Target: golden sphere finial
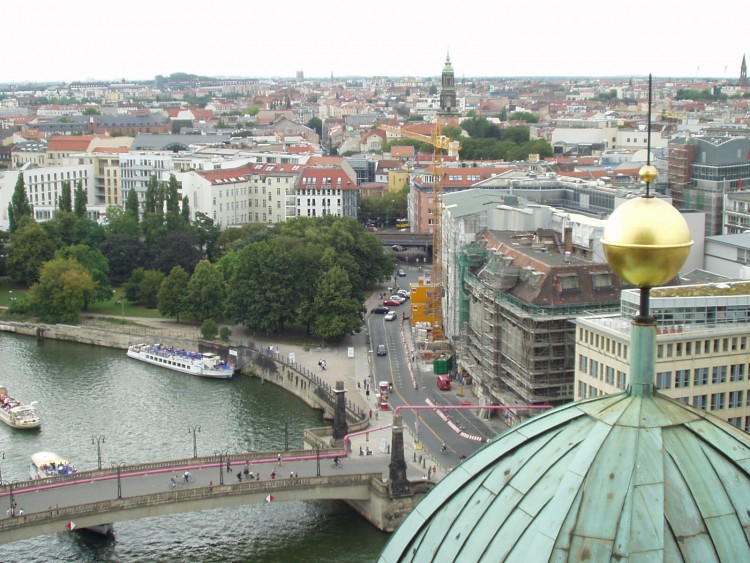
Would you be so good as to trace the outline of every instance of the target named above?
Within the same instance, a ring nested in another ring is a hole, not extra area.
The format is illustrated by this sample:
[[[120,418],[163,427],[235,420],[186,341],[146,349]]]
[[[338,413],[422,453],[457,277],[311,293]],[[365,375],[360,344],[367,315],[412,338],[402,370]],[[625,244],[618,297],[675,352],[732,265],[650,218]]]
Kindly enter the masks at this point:
[[[658,173],[656,168],[651,165],[645,165],[640,168],[639,172],[639,176],[641,180],[647,183],[651,183],[655,181]]]
[[[615,273],[625,281],[639,287],[651,287],[662,285],[672,279],[679,271],[687,257],[693,243],[686,221],[673,206],[661,199],[650,197],[640,197],[628,201],[617,208],[610,216],[601,239],[608,263]]]

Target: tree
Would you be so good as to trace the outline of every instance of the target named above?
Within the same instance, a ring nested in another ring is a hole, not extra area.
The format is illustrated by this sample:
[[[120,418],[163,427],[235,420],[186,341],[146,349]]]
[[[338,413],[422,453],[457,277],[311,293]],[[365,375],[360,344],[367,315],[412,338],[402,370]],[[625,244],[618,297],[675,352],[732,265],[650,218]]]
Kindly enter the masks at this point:
[[[180,213],[180,205],[178,189],[178,183],[174,174],[171,174],[167,186],[165,195],[166,205],[166,228],[167,232],[174,232],[181,229],[182,225],[182,219]]]
[[[164,201],[164,190],[160,187],[156,177],[152,175],[149,179],[144,199],[144,217],[141,223],[145,238],[146,245],[150,248],[154,246],[157,240],[166,234],[167,230],[164,221],[163,205]]]
[[[92,302],[108,301],[112,295],[112,288],[109,282],[109,265],[106,258],[101,251],[93,249],[85,245],[79,244],[80,245],[67,246],[60,249],[55,253],[55,258],[70,259],[76,260],[80,264],[88,271],[92,279],[96,285],[96,290],[92,296]],[[84,307],[88,307],[89,303],[87,300]]]
[[[187,195],[184,195],[182,199],[181,213],[182,223],[182,229],[188,229],[191,225],[192,220],[191,216],[191,212],[189,203],[189,199]]]
[[[204,339],[211,340],[217,336],[218,332],[218,327],[216,321],[212,319],[206,319],[201,326],[201,335]]]
[[[106,212],[106,221],[105,230],[108,236],[120,235],[121,236],[139,236],[140,230],[137,219],[137,215],[133,215],[129,209],[125,209],[117,206],[108,206]],[[133,189],[130,193],[134,193]]]
[[[215,319],[223,316],[226,292],[224,280],[221,273],[207,260],[202,260],[196,265],[195,270],[188,283],[187,292],[187,300],[192,316],[201,321],[208,319]]]
[[[6,266],[8,275],[14,280],[29,286],[38,280],[42,265],[53,257],[55,250],[55,245],[46,230],[40,225],[28,219],[23,221],[21,226],[10,235],[10,244]]]
[[[125,286],[125,291],[128,301],[140,304],[148,308],[155,309],[158,304],[158,292],[165,277],[163,273],[155,270],[145,270],[142,268],[136,268],[133,272],[131,278]]]
[[[136,189],[130,189],[128,192],[125,206],[125,210],[131,214],[135,220],[137,225],[140,217],[140,206]]]
[[[74,213],[77,217],[82,218],[86,217],[87,195],[87,191],[83,188],[82,181],[78,180],[75,191],[74,196]]]
[[[113,284],[121,284],[130,278],[136,268],[141,268],[148,263],[149,255],[144,243],[136,236],[129,235],[113,234],[102,245],[101,251],[107,259],[110,267],[110,279]]]
[[[358,300],[351,296],[352,288],[347,275],[343,268],[334,266],[323,274],[320,278],[317,285],[313,308],[314,308],[313,334],[317,337],[327,341],[337,341],[347,334],[361,327],[362,319],[360,315],[361,305]]]
[[[179,265],[172,268],[169,274],[162,283],[158,293],[158,309],[161,315],[168,317],[174,317],[178,323],[181,315],[187,312],[187,291],[189,279],[189,274]]]
[[[200,249],[199,238],[195,232],[171,232],[162,238],[153,253],[153,260],[151,266],[166,274],[176,265],[182,266],[188,273],[192,273],[196,265],[201,259],[203,255]]]
[[[80,312],[83,308],[93,297],[97,284],[92,280],[88,271],[74,259],[56,258],[45,263],[41,270],[39,282],[34,284],[30,289],[28,301],[29,310],[43,321],[53,323],[76,323]]]
[[[322,126],[323,124],[321,119],[316,116],[314,116],[307,122],[306,126],[311,129],[315,130],[318,135],[322,137]]]
[[[221,233],[221,230],[215,224],[214,220],[204,213],[200,212],[196,212],[193,227],[198,236],[199,246],[203,252],[204,256],[213,261],[217,258],[214,246],[216,241]]]
[[[524,121],[527,123],[538,123],[539,119],[536,115],[530,112],[524,111],[517,111],[510,114],[507,120],[514,121]]]
[[[19,173],[11,199],[8,210],[9,226],[9,232],[13,232],[20,226],[22,217],[33,218],[32,210],[26,193],[23,173]]]
[[[59,204],[59,210],[67,212],[72,213],[72,200],[71,187],[70,182],[66,180],[62,182],[61,188],[61,192],[58,204]]]

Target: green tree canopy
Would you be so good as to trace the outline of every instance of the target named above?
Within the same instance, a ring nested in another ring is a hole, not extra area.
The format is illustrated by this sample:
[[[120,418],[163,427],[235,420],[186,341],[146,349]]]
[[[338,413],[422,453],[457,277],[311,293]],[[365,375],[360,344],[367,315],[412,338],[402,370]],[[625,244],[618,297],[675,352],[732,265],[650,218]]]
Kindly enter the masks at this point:
[[[109,265],[107,260],[100,250],[93,249],[86,245],[79,244],[60,248],[55,254],[55,258],[70,259],[76,260],[79,263],[88,271],[96,285],[96,290],[92,296],[92,302],[108,301],[112,296],[112,288],[109,282]],[[90,304],[86,301],[85,305],[86,307]]]
[[[157,308],[158,302],[158,296],[161,285],[165,277],[162,272],[155,270],[146,270],[142,268],[135,268],[130,279],[125,285],[124,288],[128,301],[139,304],[145,307],[153,309]]]
[[[74,197],[74,207],[73,211],[76,216],[80,218],[86,217],[87,195],[87,191],[83,188],[82,181],[78,179],[76,186]]]
[[[101,251],[107,259],[110,267],[110,279],[112,283],[118,285],[123,283],[130,278],[135,268],[142,268],[150,262],[149,257],[149,253],[144,244],[137,236],[129,235],[112,234],[102,245]],[[135,299],[128,299],[135,302]]]
[[[322,137],[322,120],[314,115],[307,123],[306,126],[311,129],[315,130],[318,135]]]
[[[207,260],[202,260],[196,265],[194,273],[190,278],[187,289],[187,298],[192,316],[198,320],[215,319],[223,317],[226,294],[226,287],[221,272],[217,269]]]
[[[106,212],[106,220],[105,229],[107,236],[137,236],[141,233],[136,216],[131,213],[129,209],[125,209],[117,206],[108,206]],[[135,193],[133,189],[130,193]]]
[[[362,324],[361,312],[361,303],[352,296],[352,288],[345,270],[338,266],[333,266],[322,275],[318,281],[313,305],[314,319],[312,326],[312,331],[315,336],[326,341],[337,341],[347,334],[360,328]]]
[[[66,180],[62,182],[61,189],[61,193],[59,199],[59,210],[67,212],[72,213],[72,195],[70,182]]]
[[[43,264],[53,258],[55,247],[54,243],[47,231],[40,225],[31,220],[26,219],[19,228],[10,235],[10,243],[6,265],[8,275],[14,280],[29,286],[38,280],[40,271]]]
[[[96,288],[96,284],[87,270],[74,259],[56,258],[45,263],[41,270],[39,282],[34,284],[30,289],[28,301],[29,310],[43,321],[51,323],[76,323],[80,312],[93,297]]]
[[[25,188],[25,183],[23,173],[19,173],[14,189],[8,209],[9,225],[9,232],[13,232],[20,227],[23,217],[33,218],[32,211]]]
[[[189,278],[189,274],[179,265],[173,267],[169,274],[164,280],[161,285],[158,294],[158,310],[162,316],[173,317],[179,322],[181,316],[188,312],[188,304],[187,293]]]

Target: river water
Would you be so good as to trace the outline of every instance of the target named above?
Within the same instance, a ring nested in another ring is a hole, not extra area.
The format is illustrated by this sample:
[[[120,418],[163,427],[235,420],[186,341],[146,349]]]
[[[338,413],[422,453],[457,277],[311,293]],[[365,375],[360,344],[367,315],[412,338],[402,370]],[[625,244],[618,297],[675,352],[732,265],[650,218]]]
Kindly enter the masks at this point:
[[[221,451],[283,450],[286,434],[290,448],[302,448],[303,429],[327,425],[320,413],[272,384],[262,384],[255,378],[240,376],[230,381],[212,381],[177,373],[126,358],[124,351],[49,340],[39,344],[32,338],[0,333],[0,384],[7,387],[9,394],[24,402],[37,401],[43,424],[41,432],[17,431],[0,423],[0,463],[3,481],[28,479],[29,458],[34,452],[49,450],[69,458],[80,470],[97,467],[97,447],[92,438],[100,437],[102,466],[193,456],[193,427],[201,426],[196,435],[199,456]],[[0,546],[0,561],[7,563],[62,561],[165,562],[356,562],[373,561],[388,539],[342,502],[302,501],[244,506],[117,523],[113,538],[84,533],[50,535]]]

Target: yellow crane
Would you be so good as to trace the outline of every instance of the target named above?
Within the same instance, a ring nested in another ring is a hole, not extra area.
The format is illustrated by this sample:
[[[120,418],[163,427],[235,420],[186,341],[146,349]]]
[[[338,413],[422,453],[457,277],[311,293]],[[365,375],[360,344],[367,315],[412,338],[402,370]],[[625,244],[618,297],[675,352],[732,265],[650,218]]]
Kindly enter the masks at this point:
[[[441,116],[437,115],[431,136],[405,130],[399,126],[383,125],[378,126],[383,130],[397,137],[403,137],[427,143],[433,147],[433,199],[431,207],[433,224],[433,260],[432,283],[433,287],[430,316],[433,318],[431,336],[432,341],[441,341],[445,339],[442,314],[442,300],[444,292],[442,256],[442,206],[443,184],[443,159],[444,151],[451,157],[457,157],[461,148],[460,142],[453,140],[442,134]]]

